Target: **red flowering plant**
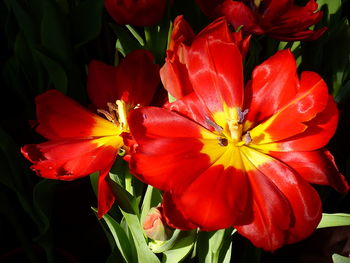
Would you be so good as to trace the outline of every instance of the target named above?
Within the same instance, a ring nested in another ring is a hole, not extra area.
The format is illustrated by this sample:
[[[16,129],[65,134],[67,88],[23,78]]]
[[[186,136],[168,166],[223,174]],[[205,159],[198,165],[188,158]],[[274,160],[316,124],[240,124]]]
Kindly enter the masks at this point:
[[[36,98],[37,126],[35,130],[50,141],[42,143],[25,145],[21,150],[22,154],[33,163],[32,169],[41,177],[62,180],[74,180],[97,171],[99,172],[98,187],[98,216],[102,217],[111,207],[115,199],[111,189],[107,183],[106,178],[117,156],[119,151],[126,151],[121,134],[130,132],[126,118],[129,111],[133,108],[149,104],[159,83],[158,65],[153,64],[153,57],[151,53],[142,50],[138,50],[131,53],[116,67],[110,66],[98,61],[94,61],[89,65],[88,86],[88,92],[92,101],[104,118],[86,109],[56,90],[50,90]]]
[[[18,34],[14,52],[21,55],[35,49],[30,55],[12,60],[6,72],[10,73],[16,63],[23,63],[15,72],[25,72],[25,79],[42,86],[35,91],[36,120],[34,127],[42,142],[31,144],[21,143],[21,153],[29,162],[30,167],[45,185],[53,181],[75,181],[66,184],[74,185],[87,179],[98,199],[79,201],[89,205],[89,214],[96,217],[97,232],[103,229],[111,246],[110,262],[251,262],[283,262],[287,255],[296,263],[308,248],[299,249],[323,231],[318,228],[344,227],[348,234],[350,224],[347,161],[349,157],[347,110],[349,83],[350,29],[342,1],[247,0],[183,1],[116,0],[84,1],[78,5],[48,0],[38,10],[43,17],[29,22],[31,12],[19,19],[23,11],[15,0],[8,5],[20,28],[40,22],[39,32],[32,29]],[[41,210],[39,215],[31,218],[45,218],[37,224],[43,238],[37,243],[46,250],[49,261],[56,257],[49,245],[40,242],[45,239],[49,217]],[[34,190],[35,199],[57,195],[58,201],[65,196],[39,187]],[[329,263],[333,254],[348,255],[350,251],[345,245],[343,250],[333,248],[325,253]],[[107,243],[97,236],[94,245]],[[79,196],[83,189],[74,190],[74,199]],[[73,204],[69,217],[79,207]],[[82,235],[87,236],[90,228],[85,228]],[[40,65],[34,69],[21,67]],[[83,244],[86,255],[91,252]],[[28,201],[24,206],[29,212]],[[37,204],[31,211],[38,211]],[[55,27],[48,31],[47,25]],[[85,217],[80,213],[79,220]]]
[[[309,0],[305,6],[296,5],[294,0],[245,0],[241,1],[229,0],[215,1],[197,0],[198,4],[208,16],[213,17],[224,15],[232,26],[236,28],[242,27],[243,31],[251,34],[255,34],[259,35],[266,34],[270,37],[285,41],[306,40],[314,40],[320,37],[328,28],[325,27],[315,30],[311,30],[308,28],[319,22],[322,18],[323,12],[317,10],[318,6],[315,0]]]
[[[333,162],[331,154],[323,148],[334,133],[337,124],[338,114],[335,103],[321,77],[313,72],[304,72],[297,78],[295,61],[289,50],[281,51],[254,69],[252,78],[244,90],[243,85],[242,57],[236,45],[212,31],[198,37],[186,52],[185,63],[194,92],[169,105],[167,109],[146,107],[133,111],[129,117],[130,130],[139,146],[131,160],[132,171],[143,181],[166,192],[163,198],[164,214],[170,226],[182,229],[194,229],[198,227],[203,230],[210,231],[234,226],[238,232],[247,237],[257,246],[269,250],[274,250],[286,243],[296,242],[308,236],[317,226],[321,218],[321,202],[316,192],[308,183],[315,183],[329,185],[340,191],[347,191],[349,187]]]

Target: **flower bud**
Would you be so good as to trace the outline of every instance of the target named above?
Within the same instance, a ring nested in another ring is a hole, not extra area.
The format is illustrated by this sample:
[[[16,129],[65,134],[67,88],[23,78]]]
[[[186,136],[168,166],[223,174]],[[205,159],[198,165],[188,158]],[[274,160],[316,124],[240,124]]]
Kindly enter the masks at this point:
[[[162,215],[162,206],[158,205],[160,206],[154,207],[152,207],[145,218],[144,222],[143,223],[143,228],[145,232],[148,237],[154,240],[164,241],[168,240],[171,236],[172,235],[172,231],[166,224],[164,219]]]

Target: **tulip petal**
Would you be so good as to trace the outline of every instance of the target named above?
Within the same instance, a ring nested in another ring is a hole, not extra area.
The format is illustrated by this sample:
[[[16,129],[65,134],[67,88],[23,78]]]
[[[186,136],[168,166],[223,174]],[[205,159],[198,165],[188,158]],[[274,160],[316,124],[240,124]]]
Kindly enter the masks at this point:
[[[209,109],[212,112],[222,111],[224,102],[229,107],[241,107],[243,102],[243,78],[242,57],[237,46],[232,42],[227,40],[227,36],[217,37],[216,31],[210,32],[198,38],[193,42],[191,47],[188,51],[186,57],[187,66],[193,88],[197,95]]]
[[[157,0],[137,1],[123,0],[119,1],[113,0],[104,0],[104,5],[110,16],[119,24],[129,24],[142,27],[145,26],[151,26],[158,22],[164,15],[166,9],[167,1],[163,0]]]
[[[87,89],[88,94],[90,99],[96,108],[108,110],[107,105],[108,102],[113,103],[119,98],[118,89],[116,78],[116,74],[117,68],[106,64],[99,61],[93,60],[88,66]]]
[[[318,113],[324,110],[328,103],[328,90],[324,81],[316,73],[310,72],[303,72],[301,77],[300,86],[295,98],[276,112],[275,114],[268,119],[251,130],[250,134],[252,139],[255,144],[263,144],[285,139],[289,138],[306,130],[308,126],[304,123],[315,118]]]
[[[262,198],[254,198],[254,221],[250,224],[235,227],[243,235],[250,239],[256,246],[272,251],[280,247],[285,243],[291,243],[299,241],[309,236],[316,227],[321,218],[321,202],[317,193],[302,177],[295,173],[287,166],[267,155],[247,148],[242,151],[245,165],[253,166],[257,159],[264,160],[264,164],[256,166],[256,170],[251,169],[248,173],[253,189],[257,191],[262,191]],[[286,209],[290,211],[284,213],[279,209]],[[260,188],[263,179],[265,182],[264,187]],[[265,186],[272,184],[270,188]],[[257,192],[257,197],[261,194]],[[280,201],[275,201],[277,197]],[[280,206],[285,203],[284,207]]]
[[[222,5],[220,9],[222,13],[226,18],[231,25],[237,30],[241,26],[243,26],[242,30],[246,32],[257,34],[263,34],[264,30],[260,27],[258,17],[248,6],[241,2],[229,0],[226,0]]]
[[[23,155],[34,164],[31,168],[36,171],[39,176],[52,179],[67,180],[73,180],[84,176],[107,167],[109,168],[116,158],[118,150],[122,145],[122,141],[121,137],[115,136],[96,139],[66,139],[46,142],[35,145],[33,144],[24,146],[21,150]]]
[[[180,207],[178,208],[175,203],[174,200],[173,195],[169,192],[165,192],[163,195],[163,200],[162,204],[163,208],[163,214],[166,222],[168,226],[169,226],[176,229],[187,230],[191,230],[197,228],[197,226],[190,222],[189,219],[185,218],[182,212]]]
[[[135,50],[127,55],[121,62],[118,66],[118,69],[116,73],[116,81],[118,84],[119,99],[123,100],[128,104],[133,106],[140,105],[142,106],[149,105],[158,86],[160,82],[159,70],[159,66],[156,64],[154,64],[154,58],[151,52],[146,50]]]
[[[264,5],[265,7],[266,8],[261,8],[264,10],[262,14],[262,19],[266,20],[267,21],[274,21],[278,20],[276,18],[283,14],[291,8],[293,7],[294,0],[270,0],[264,1],[266,0],[262,1],[261,1],[260,5]]]
[[[290,152],[286,153],[280,152],[270,152],[269,154],[285,163],[292,168],[304,178],[307,182],[314,184],[327,185],[331,186],[336,190],[340,192],[345,192],[349,190],[349,186],[344,177],[339,171],[335,163],[334,158],[329,151],[322,149],[317,151],[297,152]]]
[[[278,52],[254,69],[251,83],[246,88],[244,109],[250,109],[245,119],[249,121],[245,123],[245,130],[250,129],[252,125],[260,123],[277,112],[280,109],[293,99],[294,99],[299,86],[299,82],[296,73],[296,62],[290,50],[284,50]]]
[[[204,170],[210,166],[208,155],[199,152],[203,145],[200,140],[202,127],[190,120],[173,112],[164,109],[152,107],[144,107],[131,112],[128,119],[131,132],[134,138],[139,145],[136,151],[132,156],[130,163],[131,170],[143,181],[165,191],[172,189],[175,191],[181,191]]]
[[[98,214],[97,212],[98,218],[102,218],[111,208],[115,200],[115,197],[113,192],[107,181],[107,176],[109,176],[109,171],[112,166],[114,161],[112,162],[111,162],[109,167],[106,167],[106,169],[101,170],[98,179]]]
[[[36,131],[46,138],[51,140],[58,139],[68,138],[72,139],[97,137],[106,136],[118,136],[118,128],[112,123],[87,110],[72,100],[56,90],[50,90],[36,97],[36,104],[37,106],[36,111],[39,125],[36,127]]]
[[[338,110],[333,98],[330,94],[328,97],[328,103],[325,109],[321,112],[317,114],[315,118],[308,122],[305,122],[307,129],[303,132],[287,139],[272,143],[268,143],[264,145],[254,145],[254,147],[264,150],[281,151],[310,151],[319,149],[325,146],[329,141],[334,134],[337,127],[338,119]]]
[[[295,5],[289,7],[285,11],[279,18],[275,23],[271,24],[268,33],[271,37],[274,37],[278,39],[282,39],[286,41],[295,39],[296,40],[311,40],[315,39],[319,37],[325,32],[326,28],[321,29],[313,31],[308,29],[311,26],[319,22],[323,15],[323,11],[317,11],[318,4],[313,0],[311,0],[303,7]],[[284,33],[288,31],[288,35]]]
[[[210,168],[199,174],[185,190],[181,192],[178,198],[177,206],[181,208],[182,213],[193,223],[201,228],[201,230],[210,231],[226,228],[235,224],[247,223],[251,220],[250,205],[249,198],[251,195],[249,182],[244,171],[230,167],[226,169],[221,165],[217,165],[214,163]]]
[[[194,92],[180,99],[175,101],[175,102],[164,105],[164,107],[174,112],[176,112],[182,115],[187,117],[192,120],[193,120],[209,130],[214,130],[212,126],[211,127],[209,122],[208,124],[208,119],[211,114],[207,108],[202,103],[196,94]]]

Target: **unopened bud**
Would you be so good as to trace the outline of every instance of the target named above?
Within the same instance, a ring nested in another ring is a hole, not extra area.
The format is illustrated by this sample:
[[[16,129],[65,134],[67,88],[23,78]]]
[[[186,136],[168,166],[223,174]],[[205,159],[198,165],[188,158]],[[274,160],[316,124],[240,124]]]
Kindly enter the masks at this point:
[[[144,222],[143,223],[143,228],[145,232],[148,237],[154,240],[165,241],[169,239],[171,237],[172,233],[172,229],[169,228],[166,224],[164,219],[163,218],[162,213],[162,209],[161,205],[156,207],[152,207],[145,218]]]

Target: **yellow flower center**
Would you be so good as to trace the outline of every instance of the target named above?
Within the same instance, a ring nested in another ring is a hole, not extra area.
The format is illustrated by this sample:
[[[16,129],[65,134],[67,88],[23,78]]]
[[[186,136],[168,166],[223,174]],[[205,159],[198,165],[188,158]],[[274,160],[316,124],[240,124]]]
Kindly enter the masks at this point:
[[[201,152],[208,155],[212,164],[219,165],[223,165],[225,168],[232,167],[239,169],[251,169],[246,165],[244,165],[247,155],[252,155],[254,150],[249,146],[252,142],[250,131],[247,131],[244,127],[244,122],[245,116],[248,112],[248,110],[242,111],[242,109],[238,107],[232,108],[225,106],[223,110],[212,115],[212,119],[207,118],[207,124],[215,129],[212,131],[203,128],[201,131],[202,138],[201,140],[203,144]],[[257,161],[258,165],[264,161],[260,158]]]
[[[240,147],[238,146],[248,145],[251,141],[250,134],[247,130],[244,134],[243,123],[245,116],[248,112],[248,110],[243,111],[239,108],[225,108],[225,110],[214,115],[213,117],[215,121],[209,121],[208,123],[213,127],[218,136],[219,145],[224,146],[228,146],[229,144],[233,146]]]

